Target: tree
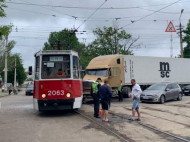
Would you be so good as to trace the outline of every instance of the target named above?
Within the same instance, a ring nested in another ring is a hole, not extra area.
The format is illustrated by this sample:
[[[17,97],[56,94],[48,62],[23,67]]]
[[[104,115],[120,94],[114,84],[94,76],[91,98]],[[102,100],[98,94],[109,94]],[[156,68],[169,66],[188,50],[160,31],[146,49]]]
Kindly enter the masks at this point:
[[[14,83],[14,79],[15,63],[15,58],[16,60],[16,65],[17,73],[16,75],[17,81],[19,84],[23,84],[27,77],[25,71],[23,67],[22,60],[20,54],[16,53],[17,54],[11,54],[11,52],[8,56],[8,82],[10,83]],[[4,78],[4,72],[1,72],[1,74]],[[3,66],[1,66],[0,69],[1,70],[5,67]]]
[[[77,38],[74,30],[72,30],[64,29],[64,30],[57,32],[52,32],[49,37],[48,42],[46,42],[45,41],[43,50],[58,50],[59,47],[62,50],[66,50],[77,49],[79,45],[79,43],[78,38]]]
[[[6,48],[5,45],[6,47],[5,43],[6,45],[6,40],[8,40],[8,37],[11,31],[12,27],[12,25],[7,25],[9,26],[0,26],[0,71],[1,73],[4,68],[1,67],[4,67],[4,53],[7,52],[8,56],[16,43],[14,40],[9,41]]]
[[[11,54],[11,51],[16,43],[14,40],[8,42],[8,37],[11,32],[13,25],[8,25],[4,26],[0,26],[0,73],[3,78],[4,78],[4,74],[3,70],[5,67],[4,63],[3,65],[5,59],[4,58],[4,53],[7,52],[8,58],[8,82],[13,83],[14,81],[14,76],[15,62],[15,58],[17,63],[16,69],[17,67],[17,73],[16,75],[18,83],[21,84],[25,81],[26,77],[26,74],[23,67],[22,60],[20,56],[20,54]],[[4,10],[7,6],[4,4],[5,0],[0,0],[0,17],[6,17],[6,14]],[[6,46],[8,47],[5,47]]]
[[[58,50],[56,49],[65,50],[72,50],[78,52],[80,59],[80,63],[82,66],[86,66],[88,63],[86,61],[86,49],[85,45],[79,42],[77,36],[76,38],[75,30],[64,29],[64,30],[58,32],[54,32],[50,33],[49,37],[48,42],[45,42],[44,45],[43,50]]]
[[[95,56],[113,54],[133,54],[131,49],[140,45],[134,45],[134,43],[140,38],[133,39],[131,34],[126,33],[126,31],[124,30],[119,31],[118,29],[110,27],[103,27],[103,29],[98,28],[93,31],[93,32],[96,37],[96,38],[89,46],[92,51],[94,55]]]
[[[185,35],[183,39],[183,42],[187,43],[186,44],[186,46],[184,48],[184,58],[190,58],[190,19],[189,21],[186,28],[183,32],[184,34],[185,32]]]
[[[4,9],[4,8],[8,7],[4,4],[5,0],[0,0],[0,17],[5,17],[6,15]]]

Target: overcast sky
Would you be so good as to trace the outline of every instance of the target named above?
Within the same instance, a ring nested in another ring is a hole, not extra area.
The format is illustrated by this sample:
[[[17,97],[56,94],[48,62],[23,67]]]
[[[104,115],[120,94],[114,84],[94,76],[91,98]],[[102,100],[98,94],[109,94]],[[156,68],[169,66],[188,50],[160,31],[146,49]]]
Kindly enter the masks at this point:
[[[11,40],[15,40],[16,44],[13,50],[13,53],[20,53],[22,57],[24,66],[26,68],[31,65],[34,65],[34,53],[35,53],[43,48],[43,44],[47,41],[50,32],[59,31],[65,28],[71,29],[79,27],[78,31],[87,31],[83,34],[77,33],[77,36],[81,42],[87,44],[93,41],[94,37],[92,32],[96,27],[100,28],[104,26],[114,26],[115,22],[120,29],[122,27],[135,38],[140,37],[138,41],[142,48],[134,49],[134,54],[140,56],[149,56],[170,57],[171,37],[171,33],[166,33],[165,30],[169,22],[172,21],[176,29],[178,29],[181,9],[185,9],[181,17],[181,22],[184,27],[185,28],[190,18],[190,0],[124,0],[50,0],[7,0],[8,7],[6,10],[7,17],[0,19],[0,25],[10,24],[11,23],[14,25],[13,30],[9,38]],[[177,33],[172,33],[173,41],[173,57],[180,55],[180,48],[179,37]],[[85,23],[84,20],[88,20]]]

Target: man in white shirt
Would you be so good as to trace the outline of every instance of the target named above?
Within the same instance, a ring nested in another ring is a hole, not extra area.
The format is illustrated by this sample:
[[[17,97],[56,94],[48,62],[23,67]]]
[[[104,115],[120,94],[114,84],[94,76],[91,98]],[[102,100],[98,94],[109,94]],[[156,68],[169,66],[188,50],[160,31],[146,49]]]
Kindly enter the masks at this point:
[[[132,109],[132,117],[128,119],[131,120],[133,120],[131,121],[135,120],[135,112],[137,112],[138,116],[137,122],[138,121],[140,121],[140,113],[139,108],[140,96],[142,92],[141,88],[140,87],[136,82],[134,78],[133,80],[132,78],[131,83],[133,87],[132,86],[132,91],[130,95],[129,96],[130,98],[131,96],[133,100]]]

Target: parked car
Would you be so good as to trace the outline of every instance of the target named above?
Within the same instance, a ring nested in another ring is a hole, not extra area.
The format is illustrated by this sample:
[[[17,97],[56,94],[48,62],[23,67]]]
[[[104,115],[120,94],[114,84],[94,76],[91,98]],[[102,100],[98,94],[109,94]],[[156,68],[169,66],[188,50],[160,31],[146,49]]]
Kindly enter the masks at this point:
[[[141,97],[140,95],[141,102],[160,102],[162,104],[166,101],[176,99],[180,101],[182,100],[183,94],[181,89],[179,85],[175,83],[157,83],[152,85],[142,92]]]
[[[29,95],[33,95],[34,86],[32,82],[31,84],[29,84],[26,88],[26,93],[24,94]]]
[[[182,87],[183,94],[186,95],[190,95],[190,85],[189,85]]]

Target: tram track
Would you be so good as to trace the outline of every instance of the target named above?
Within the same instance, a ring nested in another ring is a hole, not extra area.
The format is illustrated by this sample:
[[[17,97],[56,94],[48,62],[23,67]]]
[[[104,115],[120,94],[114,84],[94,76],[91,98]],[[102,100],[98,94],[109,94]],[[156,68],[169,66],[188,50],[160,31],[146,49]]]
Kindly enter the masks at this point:
[[[159,135],[164,138],[167,138],[167,140],[171,140],[173,142],[173,141],[180,142],[178,141],[185,142],[190,142],[190,139],[187,139],[177,135],[164,131],[158,129],[152,126],[147,124],[143,124],[142,122],[136,122],[133,124],[138,124],[142,126],[142,127],[154,132],[155,134]],[[114,116],[121,117],[119,118],[125,119],[129,118],[129,116],[125,114],[123,115],[115,113],[112,111],[110,111],[110,114]],[[108,126],[103,126],[104,129],[107,129]],[[125,109],[126,109],[126,107],[118,106],[116,107],[121,107]],[[131,121],[127,120],[125,122],[131,123]],[[123,135],[120,133],[118,134],[118,131],[117,134],[119,135]],[[92,119],[91,121],[94,121],[91,117],[90,119]],[[189,125],[185,127],[190,127]],[[126,139],[126,140],[131,142],[131,141]],[[113,103],[112,106],[115,106]],[[93,105],[87,104],[91,106]],[[118,137],[118,136],[114,134],[114,135]],[[172,122],[175,123],[177,122]],[[183,125],[185,124],[180,124]],[[83,115],[85,115],[84,113]],[[101,125],[100,123],[99,125]]]
[[[190,116],[180,114],[171,112],[172,111],[167,111],[154,108],[147,107],[143,106],[144,108],[149,110],[162,112],[171,114],[176,116],[180,116],[179,115],[184,117],[189,118]]]
[[[157,133],[166,135],[167,138],[168,136],[177,140],[179,140],[185,142],[190,142],[190,139],[187,139],[176,135],[171,133],[160,130],[152,126],[145,124],[144,124],[141,122],[135,122],[137,123],[145,128],[147,128]],[[119,115],[111,111],[110,114],[118,116],[122,118],[124,118],[124,116],[123,115]],[[119,107],[126,109],[131,111],[132,110],[125,107],[112,105],[112,106]],[[174,121],[174,123],[177,123],[183,125],[187,127],[190,127],[190,125],[182,124],[184,123],[179,123]],[[158,117],[156,117],[162,119],[164,118]],[[127,118],[128,117],[129,119],[129,116],[125,117]],[[169,121],[171,120],[166,119]],[[147,115],[149,115],[148,112]],[[151,114],[150,116],[152,116]],[[173,122],[172,120],[171,122]]]
[[[102,123],[96,120],[89,116],[84,113],[83,113],[78,110],[76,110],[74,111],[82,117],[89,121],[94,123],[102,128],[108,132],[116,137],[121,141],[124,142],[133,142],[135,141],[128,138],[122,134],[117,131],[117,130],[110,126],[106,125],[105,125]]]
[[[165,118],[153,115],[146,112],[143,112],[144,114],[157,118],[165,120],[171,122],[185,126],[185,127],[189,127],[190,129],[190,125],[176,121]],[[131,109],[125,107],[121,107],[127,110],[131,111]],[[163,112],[167,112],[165,111],[160,111]],[[150,110],[152,110],[151,108]],[[184,117],[186,117],[185,115]],[[175,115],[175,114],[174,113],[174,115]],[[188,116],[188,118],[189,118],[189,117]]]

